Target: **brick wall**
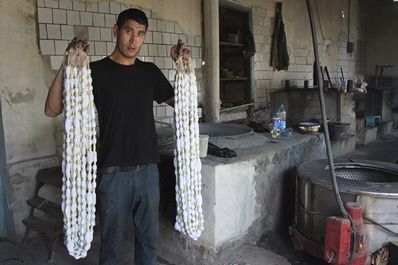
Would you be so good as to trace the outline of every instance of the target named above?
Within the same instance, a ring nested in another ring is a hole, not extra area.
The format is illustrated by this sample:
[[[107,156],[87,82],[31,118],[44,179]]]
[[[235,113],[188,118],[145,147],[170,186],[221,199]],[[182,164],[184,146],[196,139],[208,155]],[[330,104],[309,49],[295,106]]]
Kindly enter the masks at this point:
[[[75,36],[90,40],[90,61],[96,61],[110,54],[114,49],[116,41],[111,30],[116,21],[118,15],[122,10],[136,6],[120,4],[114,1],[88,2],[73,0],[37,0],[40,54],[49,59],[52,70],[58,70],[62,62],[64,53],[68,43]],[[202,39],[201,35],[193,36],[183,31],[178,22],[163,20],[150,10],[144,9],[149,21],[149,26],[145,41],[140,50],[139,57],[142,61],[155,63],[170,82],[174,84],[175,66],[169,55],[171,47],[180,39],[191,49],[194,68],[199,68],[197,72],[200,73],[202,59]],[[166,104],[158,104],[154,102],[153,112],[156,120],[173,123],[173,109]],[[56,133],[57,145],[57,153],[60,154],[62,141],[62,127],[57,119]],[[198,100],[202,101],[201,76],[199,73],[198,78]]]

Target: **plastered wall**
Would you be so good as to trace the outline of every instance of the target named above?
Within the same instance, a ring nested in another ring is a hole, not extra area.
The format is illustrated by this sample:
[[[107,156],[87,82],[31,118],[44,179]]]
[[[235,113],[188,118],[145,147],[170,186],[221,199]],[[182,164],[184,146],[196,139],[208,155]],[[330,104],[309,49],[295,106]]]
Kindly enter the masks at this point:
[[[38,169],[58,163],[55,139],[60,139],[59,132],[60,119],[54,119],[43,116],[43,108],[48,88],[61,62],[62,54],[69,39],[74,35],[91,36],[93,59],[98,59],[112,51],[114,43],[112,35],[108,33],[117,14],[126,7],[133,6],[144,8],[150,19],[150,33],[140,56],[143,60],[152,61],[157,64],[171,81],[174,73],[172,62],[168,56],[168,50],[178,37],[183,39],[192,49],[201,93],[210,88],[202,87],[201,77],[203,68],[201,64],[203,53],[201,0],[144,0],[130,1],[24,0],[2,0],[0,4],[0,47],[0,92],[5,135],[7,165],[9,169],[9,175],[7,180],[10,210],[14,213],[14,223],[18,224],[17,233],[22,234],[21,219],[28,214],[25,200],[32,195],[35,175]],[[311,41],[305,1],[289,0],[283,1],[283,13],[291,64],[288,71],[275,72],[269,65],[270,50],[275,12],[275,2],[270,0],[242,0],[233,2],[250,9],[252,18],[257,53],[253,59],[253,90],[255,102],[269,103],[269,90],[282,88],[285,79],[292,80],[294,84],[301,86],[304,79],[311,79],[313,58]],[[326,46],[324,40],[319,36],[322,65],[328,65],[334,79],[337,75],[337,69],[341,66],[349,78],[357,72],[356,57],[358,52],[348,55],[345,51],[345,45],[347,40],[346,19],[339,17],[344,1],[338,1],[332,7],[327,0],[317,0],[324,36],[330,38],[330,45]],[[163,105],[154,105],[154,112],[157,119],[170,122],[173,110]],[[355,6],[357,1],[353,1],[352,37],[354,41],[361,38],[354,33],[357,26]]]

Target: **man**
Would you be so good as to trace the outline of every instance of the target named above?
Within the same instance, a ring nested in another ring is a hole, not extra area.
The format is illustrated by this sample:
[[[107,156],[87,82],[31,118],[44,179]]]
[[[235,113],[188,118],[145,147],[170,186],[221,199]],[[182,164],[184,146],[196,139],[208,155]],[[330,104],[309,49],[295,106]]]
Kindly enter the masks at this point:
[[[148,21],[145,13],[137,9],[127,9],[120,13],[116,24],[113,28],[113,33],[117,40],[115,49],[112,54],[99,61],[90,64],[92,73],[94,101],[97,109],[100,131],[100,149],[98,155],[98,172],[102,177],[98,187],[99,209],[101,224],[101,238],[100,265],[113,265],[118,264],[118,252],[120,248],[127,219],[132,214],[135,227],[135,265],[155,265],[158,245],[158,227],[159,177],[156,163],[160,160],[156,139],[153,112],[153,100],[162,103],[172,98],[174,90],[162,73],[154,64],[140,61],[137,57],[140,48],[144,41],[148,25]],[[63,75],[61,67],[54,80],[47,97],[45,108],[45,115],[53,117],[59,115],[62,111],[62,93]],[[190,56],[189,51],[180,43],[172,48],[171,55],[174,60],[181,54],[185,60]],[[68,47],[79,47],[88,53],[88,43],[75,38]]]

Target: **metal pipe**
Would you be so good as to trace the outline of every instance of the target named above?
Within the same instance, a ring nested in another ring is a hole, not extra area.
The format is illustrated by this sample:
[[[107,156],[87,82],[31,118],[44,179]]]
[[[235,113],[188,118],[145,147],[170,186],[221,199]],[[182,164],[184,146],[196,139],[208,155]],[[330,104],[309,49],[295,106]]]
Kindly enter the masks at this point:
[[[321,114],[324,126],[324,131],[326,147],[327,154],[332,182],[333,190],[341,213],[345,218],[350,220],[352,225],[353,223],[351,218],[345,209],[342,201],[337,183],[334,166],[333,156],[332,153],[328,127],[326,111],[324,96],[323,91],[323,83],[319,79],[321,75],[320,70],[320,66],[318,50],[317,36],[315,27],[314,22],[314,18],[312,10],[311,2],[310,0],[306,0],[310,23],[313,43],[314,55],[316,63],[316,69],[318,81],[319,95],[320,104],[321,108]]]
[[[205,39],[205,59],[206,65],[205,69],[206,79],[205,102],[204,109],[206,122],[219,122],[220,112],[220,71],[219,64],[220,66],[219,41],[219,0],[204,0],[204,17]]]

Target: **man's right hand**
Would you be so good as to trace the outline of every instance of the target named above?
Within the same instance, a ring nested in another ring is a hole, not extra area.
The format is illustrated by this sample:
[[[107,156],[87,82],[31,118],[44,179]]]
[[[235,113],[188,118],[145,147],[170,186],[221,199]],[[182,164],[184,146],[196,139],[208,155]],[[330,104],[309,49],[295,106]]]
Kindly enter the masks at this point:
[[[90,45],[88,41],[86,40],[82,40],[77,37],[75,37],[68,45],[68,46],[65,52],[64,63],[65,65],[78,66],[89,63],[88,62],[88,56]]]

